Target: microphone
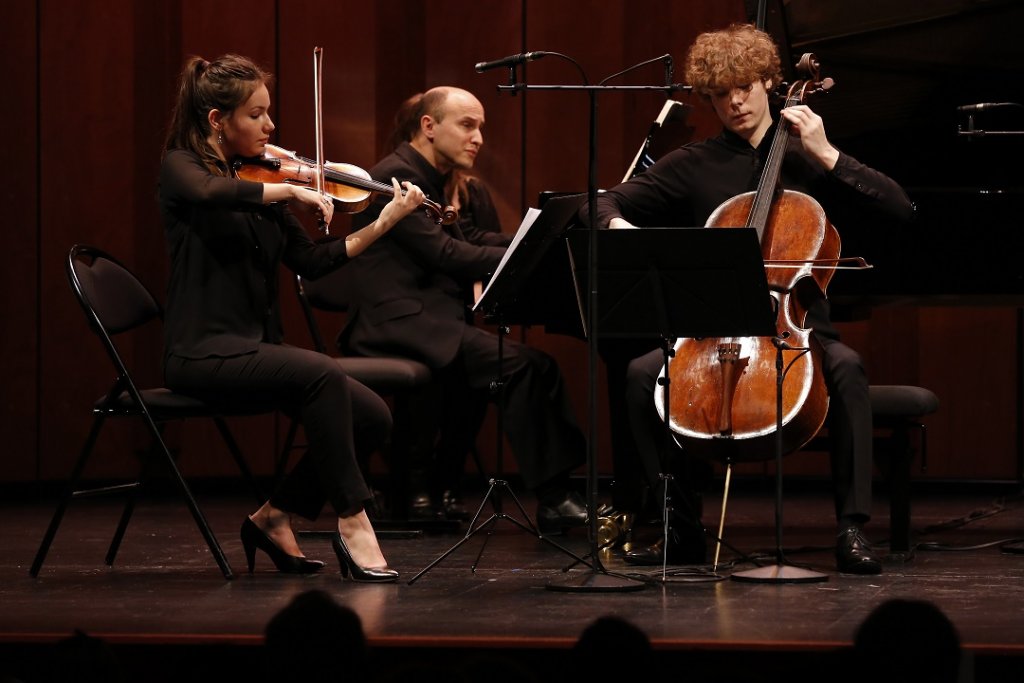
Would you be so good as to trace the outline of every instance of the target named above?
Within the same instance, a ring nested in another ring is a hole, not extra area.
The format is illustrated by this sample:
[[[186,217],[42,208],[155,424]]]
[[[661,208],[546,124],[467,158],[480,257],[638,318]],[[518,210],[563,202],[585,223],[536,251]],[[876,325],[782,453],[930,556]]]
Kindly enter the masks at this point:
[[[961,112],[976,112],[995,108],[999,108],[1009,106],[1015,106],[1015,103],[1005,102],[1000,103],[978,103],[958,106],[957,110]]]
[[[501,59],[485,62],[479,62],[475,64],[475,68],[476,72],[481,73],[488,70],[504,67],[512,67],[552,54],[544,51],[533,51],[509,56]]]

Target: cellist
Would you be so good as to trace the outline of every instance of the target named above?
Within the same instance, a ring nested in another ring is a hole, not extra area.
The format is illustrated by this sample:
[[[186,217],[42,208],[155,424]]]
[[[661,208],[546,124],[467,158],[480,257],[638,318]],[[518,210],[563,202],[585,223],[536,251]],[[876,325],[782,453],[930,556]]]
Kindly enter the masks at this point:
[[[910,221],[915,208],[896,182],[839,151],[829,142],[821,118],[804,104],[787,107],[773,116],[768,95],[781,81],[779,52],[770,36],[750,25],[735,24],[723,30],[700,34],[684,60],[686,81],[714,110],[724,127],[718,136],[671,151],[645,172],[600,195],[597,200],[598,228],[625,228],[651,226],[700,226],[726,199],[756,189],[778,121],[790,126],[791,142],[782,164],[780,186],[807,193],[821,204],[831,223],[840,230],[877,229]],[[872,421],[866,372],[858,353],[842,343],[830,320],[828,301],[822,298],[809,309],[806,324],[823,345],[822,371],[830,397],[828,424],[832,441],[831,463],[838,530],[836,548],[837,570],[847,573],[878,574],[882,565],[861,530],[870,517],[872,472]],[[660,348],[631,361],[627,367],[626,396],[629,423],[648,482],[657,489],[666,431],[654,405],[654,387],[665,362]],[[674,472],[674,480],[684,491],[682,503],[674,506],[673,536],[627,553],[626,561],[635,564],[661,564],[664,552],[671,564],[706,562],[706,539],[700,520],[699,483],[694,476]],[[676,468],[686,459],[670,453],[665,460]],[[585,206],[579,214],[586,224],[589,210]]]

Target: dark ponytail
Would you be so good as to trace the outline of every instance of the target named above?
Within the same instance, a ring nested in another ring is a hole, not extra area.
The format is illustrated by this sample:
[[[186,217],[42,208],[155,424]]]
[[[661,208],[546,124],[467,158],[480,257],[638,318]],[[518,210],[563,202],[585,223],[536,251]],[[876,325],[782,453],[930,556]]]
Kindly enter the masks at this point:
[[[217,109],[227,116],[244,103],[261,84],[270,85],[273,77],[247,58],[232,54],[227,54],[209,62],[197,56],[190,57],[186,62],[178,80],[178,92],[164,146],[164,153],[173,149],[186,149],[197,153],[214,173],[223,173],[218,153],[208,142],[210,131],[208,115],[211,110]]]

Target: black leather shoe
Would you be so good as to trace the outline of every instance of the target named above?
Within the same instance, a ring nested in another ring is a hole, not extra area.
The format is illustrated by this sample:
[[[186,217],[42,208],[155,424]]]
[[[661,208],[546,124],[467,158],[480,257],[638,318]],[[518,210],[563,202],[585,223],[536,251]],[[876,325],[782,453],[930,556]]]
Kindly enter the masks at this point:
[[[539,504],[537,511],[537,526],[541,534],[548,535],[563,534],[568,528],[584,526],[587,524],[587,507],[583,498],[578,492],[568,491],[564,498],[553,504]]]
[[[837,570],[842,573],[866,575],[876,575],[882,572],[881,562],[873,552],[870,545],[857,526],[849,526],[842,530],[837,537],[836,554]]]
[[[438,512],[429,493],[424,490],[412,494],[408,501],[408,514],[410,519],[417,520],[426,520],[438,517]]]
[[[441,514],[445,519],[455,521],[468,521],[471,517],[470,512],[459,495],[449,490],[445,490],[442,495]]]
[[[670,541],[667,545],[667,559],[666,564],[675,565],[690,565],[705,564],[707,560],[707,540],[702,528],[687,528],[682,534],[674,529],[670,531]],[[631,550],[624,555],[624,560],[627,564],[645,566],[651,566],[662,565],[666,550],[666,545],[664,536],[653,544]]]

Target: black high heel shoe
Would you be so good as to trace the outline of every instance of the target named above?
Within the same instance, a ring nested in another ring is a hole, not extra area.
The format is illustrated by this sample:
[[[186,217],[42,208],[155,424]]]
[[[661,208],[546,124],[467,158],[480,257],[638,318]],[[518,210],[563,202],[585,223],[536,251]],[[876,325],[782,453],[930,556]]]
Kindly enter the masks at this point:
[[[338,558],[343,576],[357,582],[395,582],[399,576],[398,572],[388,567],[378,568],[365,568],[356,564],[340,532],[336,532],[332,537],[332,546]]]
[[[256,548],[262,550],[267,554],[278,570],[285,573],[306,574],[317,572],[325,566],[325,562],[287,554],[262,530],[248,516],[242,525],[240,535],[250,574],[254,571]]]

